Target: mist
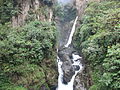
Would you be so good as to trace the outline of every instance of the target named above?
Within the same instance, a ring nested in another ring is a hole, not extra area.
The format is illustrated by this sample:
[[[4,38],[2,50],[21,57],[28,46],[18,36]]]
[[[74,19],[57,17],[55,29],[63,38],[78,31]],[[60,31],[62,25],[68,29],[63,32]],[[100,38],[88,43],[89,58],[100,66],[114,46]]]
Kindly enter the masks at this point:
[[[58,3],[66,4],[71,3],[73,3],[74,0],[58,0]]]

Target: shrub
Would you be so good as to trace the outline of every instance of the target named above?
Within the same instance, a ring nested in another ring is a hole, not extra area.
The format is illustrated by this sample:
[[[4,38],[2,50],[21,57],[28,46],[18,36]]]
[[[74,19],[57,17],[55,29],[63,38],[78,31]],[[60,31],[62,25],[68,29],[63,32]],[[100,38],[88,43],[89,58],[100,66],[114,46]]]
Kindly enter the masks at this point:
[[[55,37],[55,32],[56,28],[53,26],[45,22],[44,23],[37,21],[33,22],[32,22],[25,26],[24,27],[15,29],[8,33],[7,32],[3,34],[3,31],[4,33],[5,29],[1,28],[2,31],[1,36],[0,38],[4,40],[0,41],[1,45],[0,46],[1,49],[0,54],[2,62],[9,63],[16,65],[20,64],[26,61],[30,62],[31,63],[39,63],[45,58],[47,58],[51,56],[52,54],[53,48],[56,42]]]
[[[53,59],[54,59],[54,54],[55,50],[54,50],[56,42],[56,30],[55,25],[50,23],[37,21],[33,21],[28,24],[22,27],[14,28],[11,27],[10,24],[0,25],[0,66],[0,77],[4,79],[0,82],[2,89],[3,90],[27,90],[21,87],[26,87],[32,89],[38,90],[43,85],[49,89],[48,86],[47,82],[46,84],[45,74],[42,67],[41,62],[47,62],[44,60]]]
[[[120,88],[120,84],[119,79],[120,81],[120,75],[119,77],[120,71],[119,72],[120,68],[119,65],[120,67],[120,59],[119,61],[120,57],[120,44],[116,44],[118,45],[114,45],[110,47],[108,47],[108,51],[105,59],[104,60],[103,64],[104,70],[103,77],[102,75],[101,82],[103,83],[108,87],[112,89],[119,89]]]
[[[117,60],[120,55],[118,55],[119,45],[118,45],[120,38],[120,3],[117,1],[104,1],[100,3],[94,2],[93,2],[89,4],[85,11],[85,16],[84,14],[82,24],[81,26],[76,33],[75,38],[75,44],[74,44],[83,54],[83,55],[87,61],[89,64],[90,62],[90,68],[92,68],[92,71],[91,76],[92,74],[92,79],[94,82],[93,86],[89,89],[92,90],[105,90],[102,88],[105,88],[107,90],[116,90],[118,89],[120,84],[119,81],[119,72],[118,68],[119,64],[114,64],[114,60],[119,63],[119,60]],[[118,69],[112,71],[111,68]],[[98,77],[97,79],[95,78]],[[116,49],[116,53],[115,51]],[[106,67],[107,65],[107,69]],[[111,48],[108,48],[109,47]],[[95,73],[97,74],[94,74]],[[117,76],[114,76],[115,75]]]
[[[1,0],[0,3],[0,14],[1,12],[0,17],[0,23],[5,24],[7,22],[9,22],[12,16],[17,14],[19,11],[18,7],[14,7],[13,0]]]

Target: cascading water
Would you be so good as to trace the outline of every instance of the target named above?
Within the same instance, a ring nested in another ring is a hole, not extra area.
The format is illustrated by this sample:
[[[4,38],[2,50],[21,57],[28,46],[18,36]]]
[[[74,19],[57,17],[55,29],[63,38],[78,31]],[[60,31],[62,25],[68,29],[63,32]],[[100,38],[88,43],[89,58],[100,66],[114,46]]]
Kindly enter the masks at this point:
[[[78,15],[75,20],[70,34],[67,44],[64,46],[67,47],[71,44],[73,35],[75,31],[75,27],[78,19]]]
[[[72,60],[72,67],[74,67],[74,73],[70,81],[66,84],[63,83],[64,74],[63,71],[62,67],[63,63],[60,59],[59,56],[57,57],[58,65],[58,70],[59,74],[58,81],[58,86],[57,90],[64,90],[68,89],[69,90],[73,90],[73,86],[75,77],[76,76],[78,72],[82,71],[83,67],[80,61],[80,59],[83,57],[80,57],[80,56],[73,53],[72,52],[72,57],[71,62]],[[75,31],[75,27],[77,22],[78,16],[77,16],[75,20],[70,34],[67,44],[66,43],[65,47],[68,48],[72,41],[72,38]]]
[[[58,3],[59,1],[61,6],[62,4],[62,8],[64,15],[65,16],[60,16],[56,17],[58,18],[57,24],[59,32],[59,38],[58,43],[59,41],[57,53],[58,53],[57,59],[58,65],[58,74],[59,72],[58,81],[58,86],[56,90],[86,90],[84,87],[84,86],[80,79],[76,79],[78,78],[76,76],[79,74],[77,73],[81,73],[83,69],[82,57],[80,57],[76,50],[72,47],[75,47],[71,44],[72,42],[72,40],[75,30],[78,18],[77,14],[77,10],[74,6],[74,0],[58,0]],[[77,81],[78,80],[77,84],[74,83],[74,81]]]

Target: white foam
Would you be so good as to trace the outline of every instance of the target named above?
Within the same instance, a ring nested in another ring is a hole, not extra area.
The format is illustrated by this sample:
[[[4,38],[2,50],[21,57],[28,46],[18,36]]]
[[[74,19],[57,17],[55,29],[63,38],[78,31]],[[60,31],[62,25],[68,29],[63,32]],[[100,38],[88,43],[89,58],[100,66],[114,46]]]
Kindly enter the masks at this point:
[[[73,90],[73,86],[75,77],[77,74],[79,72],[83,69],[82,64],[81,65],[80,60],[77,60],[83,58],[78,55],[72,54],[73,58],[73,64],[71,65],[76,65],[80,67],[81,68],[77,71],[75,71],[75,73],[72,77],[70,82],[68,84],[64,84],[62,83],[63,81],[63,71],[61,67],[63,63],[62,62],[58,56],[58,61],[57,59],[58,63],[58,70],[59,74],[58,81],[58,88],[55,90]]]
[[[81,62],[80,64],[80,59],[83,58],[78,55],[72,54],[73,59],[71,60],[73,60],[73,64],[71,65],[75,65],[80,67],[80,69],[76,71],[75,72],[75,73],[72,77],[69,83],[68,81],[68,84],[63,84],[63,73],[64,75],[62,68],[62,66],[63,62],[59,59],[61,58],[57,57],[58,67],[59,76],[58,77],[58,86],[56,90],[73,90],[73,86],[75,78],[75,77],[78,73],[78,72],[82,71],[83,68]],[[67,47],[71,44],[73,35],[75,31],[75,27],[77,22],[78,16],[77,16],[75,20],[70,34],[67,44],[64,46]],[[57,51],[58,53],[58,48]]]
[[[80,67],[79,71],[77,73],[82,71],[83,69],[83,67],[80,61],[80,59],[81,59],[83,58],[78,55],[72,54],[73,60],[73,64],[71,65],[75,65]]]
[[[62,83],[63,81],[63,71],[61,67],[62,65],[62,61],[58,60],[59,61],[58,64],[58,70],[59,74],[58,81],[58,88],[55,90],[73,90],[73,85],[75,77],[77,73],[76,71],[72,78],[70,82],[66,85]]]

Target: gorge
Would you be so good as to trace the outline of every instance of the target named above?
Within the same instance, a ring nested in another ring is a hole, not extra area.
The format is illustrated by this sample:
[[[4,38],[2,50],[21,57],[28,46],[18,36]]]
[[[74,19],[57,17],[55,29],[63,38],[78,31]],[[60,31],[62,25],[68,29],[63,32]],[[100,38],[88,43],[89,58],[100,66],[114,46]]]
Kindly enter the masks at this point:
[[[75,20],[70,34],[68,40],[67,44],[63,47],[66,47],[61,51],[60,52],[58,48],[58,61],[57,59],[58,63],[58,70],[59,74],[58,81],[58,86],[57,90],[64,90],[66,89],[73,90],[73,86],[75,77],[76,76],[78,72],[82,72],[83,68],[83,65],[82,65],[80,60],[83,58],[78,55],[74,54],[75,53],[75,50],[73,54],[73,50],[71,49],[70,49],[69,45],[71,44],[73,35],[75,31],[75,27],[78,17],[78,15]],[[67,51],[64,50],[65,48]],[[69,52],[66,52],[68,51],[69,49]]]
[[[75,78],[78,73],[82,73],[84,66],[83,62],[82,57],[79,56],[79,52],[78,54],[77,51],[72,47],[74,47],[72,43],[72,41],[75,31],[78,18],[80,19],[82,17],[82,14],[84,10],[82,10],[86,7],[79,4],[83,7],[82,8],[78,8],[77,6],[77,9],[74,5],[75,1],[73,0],[68,0],[64,1],[62,0],[58,0],[58,4],[59,2],[60,4],[63,9],[62,8],[64,16],[62,17],[57,17],[61,20],[58,20],[59,23],[58,24],[59,37],[57,38],[59,38],[58,43],[59,43],[57,52],[58,54],[57,63],[58,61],[58,70],[59,74],[58,81],[58,88],[55,90],[67,90],[65,89],[74,90],[86,90],[86,89],[83,82],[82,83],[80,79],[79,78],[79,83],[78,85],[74,85]],[[82,11],[81,12],[81,17],[79,14],[78,10]],[[80,17],[80,18],[77,16],[76,17],[77,13]],[[75,88],[78,87],[80,88]],[[85,3],[84,4],[85,6]]]
[[[0,0],[0,90],[67,90],[119,90],[120,88],[120,0]]]

